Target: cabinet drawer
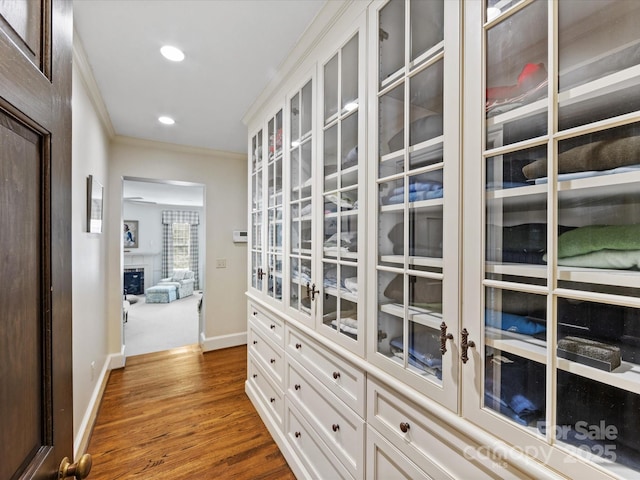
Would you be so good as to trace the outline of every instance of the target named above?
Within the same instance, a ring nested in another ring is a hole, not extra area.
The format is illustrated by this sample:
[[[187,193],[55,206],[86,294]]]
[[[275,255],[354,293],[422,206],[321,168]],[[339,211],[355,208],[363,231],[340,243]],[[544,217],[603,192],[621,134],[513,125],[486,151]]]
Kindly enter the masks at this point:
[[[270,373],[280,388],[283,388],[284,364],[284,352],[279,348],[271,343],[258,327],[250,321],[248,335],[249,350],[266,370]]]
[[[454,478],[491,479],[489,478],[516,479],[532,478],[499,459],[494,462],[486,449],[479,447],[435,417],[427,413],[424,409],[370,377],[367,384],[367,419],[369,424],[420,468],[426,472],[439,471],[446,472]]]
[[[287,399],[286,403],[286,410],[287,440],[304,464],[309,473],[309,478],[315,480],[327,479],[325,480],[349,479],[353,478],[347,470],[326,446],[313,430],[313,429],[292,404]]]
[[[248,311],[249,309],[249,318],[254,320],[255,324],[260,326],[270,339],[277,345],[282,348],[284,348],[284,322],[271,314],[266,313],[261,309],[257,307],[253,304],[249,304]]]
[[[248,357],[248,377],[249,381],[255,388],[263,402],[263,404],[272,416],[281,430],[283,426],[284,404],[284,396],[281,390],[274,384],[272,380],[259,365],[258,361],[250,354]]]
[[[429,475],[422,470],[414,463],[409,460],[401,451],[396,448],[380,435],[376,430],[369,426],[367,429],[367,453],[366,478],[372,480],[387,480],[392,479],[397,480],[404,479],[408,480],[431,479],[455,480],[434,464]]]
[[[355,478],[363,478],[364,468],[364,421],[352,410],[343,403],[305,369],[292,359],[288,359],[286,376],[287,396],[296,407],[302,412],[318,434],[331,448],[333,452],[348,469]]]
[[[305,335],[298,332],[289,326],[286,330],[287,343],[286,347],[288,354],[308,370],[325,386],[359,415],[364,418],[365,406],[365,377],[364,372],[324,348]]]

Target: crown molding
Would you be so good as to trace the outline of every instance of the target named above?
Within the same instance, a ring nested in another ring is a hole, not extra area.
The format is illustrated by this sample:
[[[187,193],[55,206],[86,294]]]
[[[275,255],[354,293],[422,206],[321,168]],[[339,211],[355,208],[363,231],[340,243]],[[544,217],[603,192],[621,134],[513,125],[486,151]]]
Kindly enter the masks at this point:
[[[240,161],[247,162],[247,154],[235,152],[211,149],[202,147],[197,147],[170,143],[120,135],[115,135],[112,139],[113,144],[127,145],[145,148],[152,148],[169,151],[214,157]]]
[[[115,137],[115,131],[98,86],[96,82],[85,50],[78,32],[74,28],[73,37],[73,62],[80,74],[80,78],[88,91],[90,99],[102,124],[106,131],[109,138],[112,139]]]

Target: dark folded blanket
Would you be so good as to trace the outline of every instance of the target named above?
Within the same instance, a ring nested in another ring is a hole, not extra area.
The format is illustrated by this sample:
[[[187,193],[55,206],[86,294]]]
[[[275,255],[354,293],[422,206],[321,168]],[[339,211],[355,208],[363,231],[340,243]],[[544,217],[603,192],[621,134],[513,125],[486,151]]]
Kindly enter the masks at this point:
[[[558,155],[558,173],[570,173],[586,171],[597,171],[606,170],[638,163],[640,148],[640,136],[630,136],[628,137],[616,138],[601,140],[575,147]],[[529,179],[533,179],[547,176],[547,158],[537,160],[523,167],[523,173]]]

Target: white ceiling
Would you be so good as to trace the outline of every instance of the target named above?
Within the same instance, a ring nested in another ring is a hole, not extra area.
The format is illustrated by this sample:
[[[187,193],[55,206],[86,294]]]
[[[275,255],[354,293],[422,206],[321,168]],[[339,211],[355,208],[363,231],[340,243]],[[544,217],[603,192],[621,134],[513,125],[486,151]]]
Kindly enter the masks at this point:
[[[247,133],[242,118],[256,98],[267,85],[312,20],[324,4],[323,0],[74,0],[74,25],[83,45],[116,134],[170,143],[235,152],[247,152]],[[159,49],[167,43],[183,49],[186,57],[181,63],[170,62],[160,55]],[[176,122],[173,126],[162,125],[156,119],[162,115],[172,116]]]
[[[73,0],[74,23],[116,134],[168,143],[242,153],[247,150],[247,130],[241,120],[253,102],[268,84],[326,0]],[[203,187],[126,181],[124,198],[133,197],[135,202],[180,205],[202,204]],[[162,57],[159,50],[166,43],[178,47],[185,53],[185,61],[178,63],[171,62]],[[160,124],[157,119],[162,115],[172,116],[177,122],[171,126]]]

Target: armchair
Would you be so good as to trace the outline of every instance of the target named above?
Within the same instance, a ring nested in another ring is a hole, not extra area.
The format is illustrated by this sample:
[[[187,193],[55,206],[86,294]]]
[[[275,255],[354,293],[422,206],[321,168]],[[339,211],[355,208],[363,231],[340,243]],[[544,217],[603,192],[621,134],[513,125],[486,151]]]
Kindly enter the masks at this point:
[[[192,295],[194,290],[194,272],[186,269],[175,269],[171,276],[160,280],[158,285],[175,285],[178,299]]]

